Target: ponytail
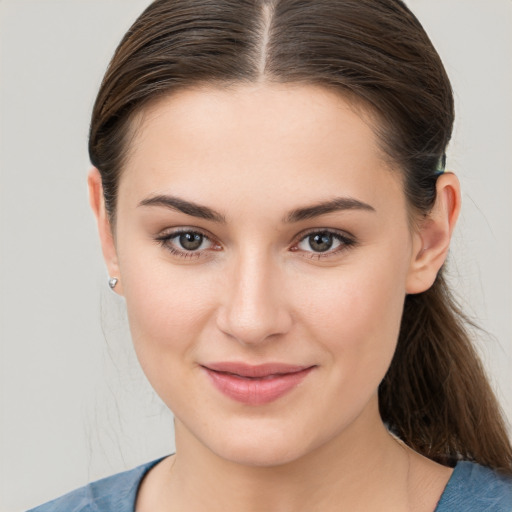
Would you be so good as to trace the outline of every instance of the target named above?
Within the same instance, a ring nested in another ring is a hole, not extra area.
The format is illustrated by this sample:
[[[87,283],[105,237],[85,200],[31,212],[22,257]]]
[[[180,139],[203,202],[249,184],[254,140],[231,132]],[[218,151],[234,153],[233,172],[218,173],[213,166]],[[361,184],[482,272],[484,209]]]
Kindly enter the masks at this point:
[[[441,463],[453,466],[457,460],[462,459],[476,462],[507,474],[512,474],[512,450],[501,410],[487,379],[481,362],[473,346],[466,329],[468,323],[450,293],[441,272],[431,289],[421,294],[407,296],[405,303],[397,349],[391,365],[379,389],[379,402],[381,415],[390,430],[412,448],[425,456]]]

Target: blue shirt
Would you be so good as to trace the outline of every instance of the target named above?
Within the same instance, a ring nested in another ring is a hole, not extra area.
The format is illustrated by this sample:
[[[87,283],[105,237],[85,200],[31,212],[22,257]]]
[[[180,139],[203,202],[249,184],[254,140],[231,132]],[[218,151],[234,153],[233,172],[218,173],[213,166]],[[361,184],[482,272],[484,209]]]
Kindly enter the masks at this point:
[[[488,468],[466,461],[462,461],[457,464],[449,481],[434,512],[512,512],[512,478],[500,475]],[[135,504],[138,490],[142,480],[149,470],[163,459],[159,459],[131,470],[97,481],[41,506],[32,509],[27,512],[135,512]]]

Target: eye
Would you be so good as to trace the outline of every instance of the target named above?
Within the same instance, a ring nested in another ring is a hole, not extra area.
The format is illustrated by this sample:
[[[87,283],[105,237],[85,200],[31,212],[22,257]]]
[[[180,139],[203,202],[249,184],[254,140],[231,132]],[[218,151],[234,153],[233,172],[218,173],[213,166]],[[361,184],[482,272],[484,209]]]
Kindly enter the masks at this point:
[[[325,232],[323,233],[316,233],[310,235],[304,239],[299,243],[299,247],[303,250],[307,250],[311,249],[315,252],[325,252],[331,249],[336,242],[337,242],[332,233]]]
[[[199,233],[191,232],[186,232],[188,233],[183,233],[174,237],[175,241],[178,242],[181,247],[182,248],[188,251],[196,251],[200,249],[205,239],[204,235]]]
[[[200,232],[192,230],[181,230],[168,233],[158,237],[157,240],[161,245],[175,255],[186,258],[194,256],[198,257],[205,251],[209,249],[219,249],[219,246],[215,244],[204,234]]]
[[[311,232],[301,239],[297,245],[295,250],[299,250],[311,254],[311,257],[326,257],[337,253],[355,244],[355,241],[347,236],[343,235],[339,233],[327,230]]]

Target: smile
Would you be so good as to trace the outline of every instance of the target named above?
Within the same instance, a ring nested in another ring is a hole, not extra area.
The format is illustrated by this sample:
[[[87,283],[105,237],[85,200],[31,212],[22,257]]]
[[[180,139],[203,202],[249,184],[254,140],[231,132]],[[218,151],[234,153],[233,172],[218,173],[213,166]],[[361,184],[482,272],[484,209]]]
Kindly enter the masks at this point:
[[[315,366],[300,366],[275,363],[253,366],[240,363],[229,363],[215,363],[202,366],[213,384],[217,389],[229,398],[247,405],[261,405],[272,402],[290,392],[303,381]]]

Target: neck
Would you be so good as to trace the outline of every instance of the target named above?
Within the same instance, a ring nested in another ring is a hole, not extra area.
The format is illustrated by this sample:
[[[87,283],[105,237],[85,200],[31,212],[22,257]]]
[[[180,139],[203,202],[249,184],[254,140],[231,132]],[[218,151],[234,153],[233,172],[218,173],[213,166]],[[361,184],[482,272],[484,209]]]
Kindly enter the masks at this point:
[[[407,451],[389,435],[379,417],[376,399],[374,404],[341,433],[323,445],[292,461],[284,464],[263,467],[240,464],[218,456],[206,447],[177,420],[176,427],[176,439],[177,453],[172,465],[172,477],[168,477],[166,493],[168,497],[165,501],[172,505],[164,510],[206,510],[213,512],[277,510],[297,512],[319,510],[327,512],[333,510],[388,510],[401,510],[397,503],[403,503],[405,511],[407,504],[407,486],[409,466]]]

